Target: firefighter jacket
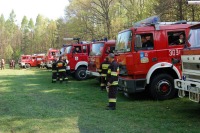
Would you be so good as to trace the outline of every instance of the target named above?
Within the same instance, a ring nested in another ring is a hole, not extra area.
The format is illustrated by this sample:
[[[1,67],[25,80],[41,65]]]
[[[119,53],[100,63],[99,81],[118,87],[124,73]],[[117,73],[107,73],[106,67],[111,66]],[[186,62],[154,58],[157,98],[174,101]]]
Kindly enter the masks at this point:
[[[100,75],[103,77],[107,77],[108,67],[109,69],[110,63],[108,61],[104,61],[101,65],[99,71]]]
[[[118,65],[117,61],[114,60],[114,62],[113,60],[109,67],[108,72],[109,77],[108,78],[108,82],[112,85],[110,86],[114,86],[118,85],[118,81],[119,69],[119,63]]]
[[[52,72],[57,72],[57,64],[55,60],[54,60],[52,64]]]
[[[61,60],[57,61],[56,66],[58,70],[58,72],[65,72],[66,70],[66,63],[63,61],[59,61]]]

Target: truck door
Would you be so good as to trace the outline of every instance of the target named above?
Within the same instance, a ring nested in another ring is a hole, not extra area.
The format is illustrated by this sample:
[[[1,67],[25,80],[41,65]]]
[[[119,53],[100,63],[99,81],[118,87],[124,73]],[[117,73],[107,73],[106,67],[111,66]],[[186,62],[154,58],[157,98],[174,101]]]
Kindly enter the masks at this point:
[[[70,67],[75,69],[75,67],[78,62],[83,60],[85,58],[83,57],[87,55],[87,50],[84,46],[83,48],[83,44],[82,46],[80,45],[76,46],[73,46],[73,54],[72,52],[73,63],[71,64],[72,66]]]
[[[168,46],[168,51],[166,51],[168,59],[170,59],[167,61],[171,62],[172,58],[180,59],[181,58],[181,54],[183,49],[186,42],[185,41],[186,35],[184,30],[181,30],[177,31],[167,31],[168,39],[167,48]]]
[[[135,36],[135,52],[133,54],[133,58],[135,58],[136,59],[134,65],[135,63],[135,68],[134,75],[141,75],[141,78],[145,78],[147,73],[151,66],[152,66],[157,63],[158,59],[156,52],[155,45],[154,37],[154,33],[152,32],[148,32],[150,33],[137,33]]]

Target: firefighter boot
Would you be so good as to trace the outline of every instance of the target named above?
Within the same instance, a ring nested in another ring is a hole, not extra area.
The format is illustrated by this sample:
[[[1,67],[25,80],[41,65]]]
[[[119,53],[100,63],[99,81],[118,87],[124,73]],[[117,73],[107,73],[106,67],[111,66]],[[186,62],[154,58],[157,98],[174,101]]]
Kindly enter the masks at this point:
[[[109,102],[109,104],[106,109],[107,110],[116,110],[116,103],[114,102]]]

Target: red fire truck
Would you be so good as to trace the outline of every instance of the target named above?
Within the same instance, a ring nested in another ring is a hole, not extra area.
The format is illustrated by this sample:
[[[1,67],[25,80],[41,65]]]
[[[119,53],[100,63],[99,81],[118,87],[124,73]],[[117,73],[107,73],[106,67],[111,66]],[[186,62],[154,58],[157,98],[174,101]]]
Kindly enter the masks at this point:
[[[87,79],[86,71],[88,66],[88,57],[90,50],[90,43],[79,44],[79,40],[78,38],[78,43],[73,44],[63,45],[63,46],[60,51],[62,56],[68,60],[69,61],[67,67],[67,71],[73,74],[77,80],[83,80]],[[77,38],[65,38],[65,40],[77,40]]]
[[[37,64],[38,67],[43,66],[45,61],[46,56],[43,52],[43,54],[35,54],[36,58]]]
[[[108,56],[108,54],[114,51],[115,47],[115,42],[114,40],[111,40],[107,41],[99,41],[92,43],[91,49],[89,57],[89,64],[88,68],[87,75],[98,77],[100,76],[99,72],[98,72],[100,68],[101,63],[103,62],[106,56]]]
[[[45,66],[47,69],[52,68],[52,61],[60,54],[58,49],[56,49],[50,48],[47,52],[44,62],[45,62]]]
[[[189,92],[189,99],[194,102],[200,103],[200,62],[200,41],[199,37],[200,33],[200,24],[198,24],[191,27],[190,33],[188,41],[188,47],[183,50],[183,53],[181,57],[182,67],[182,78],[178,79],[175,80],[175,89],[176,87],[179,91],[178,95],[182,98],[183,97]]]
[[[20,62],[19,61],[19,66],[23,68],[28,68],[37,66],[36,56],[30,55],[21,55]]]
[[[44,54],[36,54],[32,55],[21,55],[20,62],[19,61],[19,66],[22,68],[28,68],[33,67],[40,66],[41,63],[45,56]]]
[[[120,71],[119,86],[124,92],[125,96],[130,96],[130,94],[143,91],[148,90],[154,99],[163,100],[173,98],[176,94],[176,89],[174,89],[174,79],[177,79],[181,77],[181,64],[179,63],[173,65],[171,60],[180,58],[184,46],[184,42],[179,42],[180,38],[178,37],[182,36],[184,40],[188,38],[189,29],[190,23],[182,21],[178,22],[159,22],[159,17],[154,16],[139,22],[129,29],[119,32],[117,37],[116,44],[116,49],[115,47],[117,61],[120,63]]]

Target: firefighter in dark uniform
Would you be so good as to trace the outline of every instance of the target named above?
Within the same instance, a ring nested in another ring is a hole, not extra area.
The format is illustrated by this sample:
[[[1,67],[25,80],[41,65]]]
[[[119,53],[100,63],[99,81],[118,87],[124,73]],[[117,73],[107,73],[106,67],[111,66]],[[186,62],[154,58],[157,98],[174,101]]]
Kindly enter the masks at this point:
[[[56,64],[58,66],[56,66],[58,70],[59,78],[61,84],[65,79],[66,77],[66,63],[62,60],[62,56],[60,56],[59,59]]]
[[[57,80],[57,63],[55,57],[52,63],[52,83],[55,83]]]
[[[69,62],[67,59],[67,58],[66,56],[63,60],[65,64],[65,73],[64,77],[65,75],[64,80],[68,80],[67,73],[67,66]]]
[[[101,87],[101,91],[102,91],[106,88],[107,82],[107,76],[108,68],[110,65],[110,63],[108,57],[106,57],[105,60],[101,65],[99,71],[101,77],[101,81],[100,85]]]
[[[106,109],[109,110],[115,110],[116,108],[116,103],[117,97],[116,99],[117,93],[118,80],[119,68],[119,64],[117,62],[116,60],[115,62],[114,55],[115,54],[111,53],[108,56],[110,64],[111,63],[108,69],[108,76],[109,74],[108,80],[108,84],[107,82],[108,88],[108,92],[109,104]]]

